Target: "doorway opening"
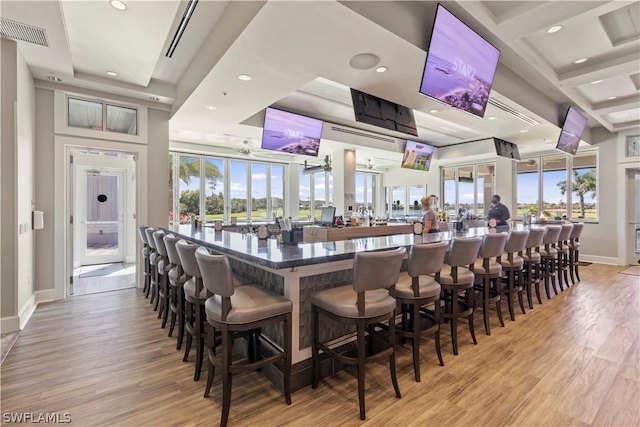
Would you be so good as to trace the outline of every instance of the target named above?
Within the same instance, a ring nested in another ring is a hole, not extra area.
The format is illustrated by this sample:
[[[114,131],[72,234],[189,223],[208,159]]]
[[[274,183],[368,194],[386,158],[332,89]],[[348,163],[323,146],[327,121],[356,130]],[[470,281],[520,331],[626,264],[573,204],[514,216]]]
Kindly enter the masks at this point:
[[[72,149],[70,155],[72,170],[70,183],[72,222],[70,241],[72,245],[72,274],[67,295],[80,295],[136,287],[136,277],[135,250],[136,246],[135,190],[135,156],[127,153],[87,149]]]

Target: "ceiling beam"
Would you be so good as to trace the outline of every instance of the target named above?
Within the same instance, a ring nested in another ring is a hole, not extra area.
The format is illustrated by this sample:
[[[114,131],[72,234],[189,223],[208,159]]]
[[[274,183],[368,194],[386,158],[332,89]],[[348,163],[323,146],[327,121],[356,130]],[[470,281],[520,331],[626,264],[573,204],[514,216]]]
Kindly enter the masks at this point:
[[[564,87],[571,86],[578,86],[602,79],[609,78],[613,76],[630,75],[637,72],[640,67],[640,52],[632,52],[632,53],[619,57],[582,67],[578,69],[559,74],[559,84]]]

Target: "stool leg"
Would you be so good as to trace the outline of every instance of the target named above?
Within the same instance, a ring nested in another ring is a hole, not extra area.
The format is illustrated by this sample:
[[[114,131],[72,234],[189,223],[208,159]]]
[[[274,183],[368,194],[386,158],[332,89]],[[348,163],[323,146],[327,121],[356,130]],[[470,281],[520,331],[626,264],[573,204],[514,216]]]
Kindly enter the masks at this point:
[[[229,415],[232,383],[232,374],[230,373],[231,357],[231,351],[232,341],[227,327],[223,324],[222,329],[222,348],[223,352],[222,369],[223,395],[223,399],[221,421],[220,425],[223,427],[227,425]]]
[[[508,308],[510,316],[511,321],[515,321],[514,307],[513,304],[514,282],[514,274],[512,269],[508,269]]]
[[[420,375],[420,306],[417,304],[412,304],[412,315],[411,313],[412,321],[412,341],[413,357],[414,373],[416,382],[421,382]],[[389,327],[391,330],[391,325]]]
[[[177,307],[178,329],[178,335],[177,339],[176,350],[180,350],[183,342],[185,327],[185,311],[184,306],[185,302],[184,297],[184,292],[182,286],[178,287],[180,288],[176,288],[177,298]]]
[[[204,334],[202,328],[202,306],[198,304],[194,304],[195,317],[194,324],[195,335],[196,343],[196,355],[195,366],[194,381],[198,381],[200,378],[203,360],[203,352],[204,340],[203,338]]]
[[[168,334],[168,337],[172,337],[172,335],[176,325],[177,315],[177,294],[175,286],[169,285],[170,293],[169,303],[170,319],[170,326]],[[172,310],[171,307],[172,302],[176,308],[176,311]]]
[[[453,350],[454,355],[458,355],[457,336],[457,323],[458,309],[457,292],[454,290],[450,290],[451,298],[451,317],[450,322],[451,334]]]
[[[401,398],[401,395],[397,380],[395,354],[396,348],[395,325],[395,310],[389,320],[389,344],[393,350],[389,356],[389,362],[391,378],[395,393],[397,398]],[[418,335],[419,333],[419,327],[418,329]],[[419,349],[419,342],[418,347]]]
[[[313,368],[312,389],[316,389],[318,384],[319,374],[319,351],[318,347],[319,335],[319,315],[315,305],[312,305],[312,366]]]
[[[365,337],[365,332],[366,328],[363,320],[358,320],[357,329],[357,354],[358,361],[357,365],[358,387],[358,394],[360,414],[360,419],[365,421],[365,400],[364,395],[365,387],[365,352],[366,348]]]
[[[185,300],[185,330],[186,328],[186,324],[193,325],[193,304]],[[183,358],[183,362],[188,361],[189,354],[191,349],[193,337],[191,333],[187,329],[186,343],[184,356]]]
[[[285,400],[287,405],[291,405],[291,381],[292,359],[292,313],[290,312],[285,315],[284,335],[285,333],[284,348],[285,353],[284,366],[284,385]]]
[[[502,294],[501,278],[499,277],[495,279],[493,284],[494,288],[494,291],[497,297],[495,304],[500,326],[503,327],[505,326],[503,319],[503,316],[501,306],[501,301],[502,299],[500,295]]]
[[[518,299],[522,314],[526,314],[525,308],[524,305],[524,298],[523,294],[525,286],[526,286],[526,282],[524,278],[524,274],[523,270],[519,270],[512,273],[517,276],[517,280],[513,281],[518,284]]]
[[[434,337],[436,350],[440,365],[444,367],[444,364],[441,352],[440,335],[440,330],[442,321],[441,320],[441,311],[440,300],[436,300],[434,303],[434,317],[437,324],[437,327],[434,333]]]
[[[477,345],[477,340],[475,334],[474,323],[474,319],[475,293],[473,286],[465,291],[465,296],[468,306],[471,307],[471,311],[468,316],[469,328],[473,343]]]
[[[572,284],[576,283],[574,270],[575,272],[575,251],[572,249],[570,249],[569,254],[569,271]]]
[[[489,307],[490,289],[491,285],[490,280],[487,275],[483,279],[483,317],[486,335],[491,335],[490,329],[489,312]]]
[[[215,371],[215,366],[212,361],[215,357],[215,330],[213,326],[207,323],[209,331],[209,336],[212,337],[210,341],[210,345],[207,349],[207,357],[208,367],[207,384],[206,382],[204,397],[208,398],[213,383]]]
[[[576,277],[578,282],[582,281],[581,280],[579,276],[579,269],[578,271],[579,265],[579,252],[577,249],[575,252],[575,271]]]

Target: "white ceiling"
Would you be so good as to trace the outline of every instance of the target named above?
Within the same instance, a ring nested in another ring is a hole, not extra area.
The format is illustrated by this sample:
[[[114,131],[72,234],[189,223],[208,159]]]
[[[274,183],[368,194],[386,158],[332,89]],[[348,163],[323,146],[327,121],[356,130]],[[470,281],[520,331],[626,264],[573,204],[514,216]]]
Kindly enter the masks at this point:
[[[19,40],[20,49],[35,78],[44,81],[56,75],[65,88],[81,87],[130,97],[171,111],[170,140],[215,145],[222,154],[248,149],[258,157],[263,109],[271,105],[339,124],[401,139],[412,137],[355,122],[349,92],[351,87],[414,109],[420,140],[441,147],[495,136],[518,144],[521,152],[554,147],[565,111],[570,104],[587,115],[590,128],[601,126],[612,132],[640,126],[640,1],[449,1],[446,8],[501,50],[500,64],[490,98],[540,123],[533,126],[490,104],[483,120],[417,94],[437,3],[429,1],[303,1],[199,1],[172,58],[164,57],[188,2],[128,0],[126,11],[117,11],[106,1],[1,1],[1,17],[45,29],[49,44],[48,48]],[[356,147],[358,162],[365,165],[368,158],[397,162],[398,150],[371,149],[337,137],[321,144],[321,155],[344,146]],[[350,68],[349,59],[359,53],[374,53],[389,70],[384,73]],[[563,25],[562,30],[551,35],[545,31],[553,25]],[[239,81],[238,74],[250,74],[251,81]],[[576,58],[588,57],[586,63],[574,64]],[[106,76],[105,71],[116,71],[117,77]],[[583,144],[592,142],[587,130]]]

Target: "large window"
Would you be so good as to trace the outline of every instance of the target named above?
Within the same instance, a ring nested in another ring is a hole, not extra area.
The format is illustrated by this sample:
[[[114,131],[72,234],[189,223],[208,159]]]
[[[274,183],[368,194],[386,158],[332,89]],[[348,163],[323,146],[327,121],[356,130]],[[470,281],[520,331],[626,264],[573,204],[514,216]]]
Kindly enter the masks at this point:
[[[422,214],[420,201],[425,194],[424,186],[418,185],[417,186],[399,187],[401,186],[386,188],[385,190],[385,194],[387,206],[387,215],[391,218],[416,218],[421,217]]]
[[[524,159],[517,164],[517,215],[521,217],[528,213],[537,216],[542,215],[549,219],[577,219],[596,220],[598,216],[596,200],[597,190],[597,152],[587,152],[573,156],[559,155]]]
[[[310,174],[303,173],[305,167],[299,167],[299,219],[305,221],[312,221],[320,219],[321,211],[322,207],[333,205],[333,177],[331,172],[322,171]]]
[[[189,223],[191,215],[197,215],[207,221],[222,220],[227,224],[233,216],[239,222],[261,222],[272,221],[275,216],[282,216],[284,212],[284,181],[285,169],[284,165],[173,153],[169,153],[169,172],[170,199],[171,204],[169,218],[170,223]]]
[[[134,135],[138,135],[138,110],[134,108],[119,106],[102,102],[69,97],[67,100],[67,126],[72,127],[102,131],[114,132]],[[106,123],[106,130],[103,124]]]
[[[355,194],[356,210],[367,210],[371,212],[375,212],[375,204],[376,174],[361,172],[356,172],[355,177]]]
[[[471,218],[483,218],[488,210],[490,203],[491,197],[494,192],[494,178],[495,164],[478,164],[472,165],[446,168],[442,168],[442,183],[443,205],[446,215],[450,217],[456,217],[462,215]]]

